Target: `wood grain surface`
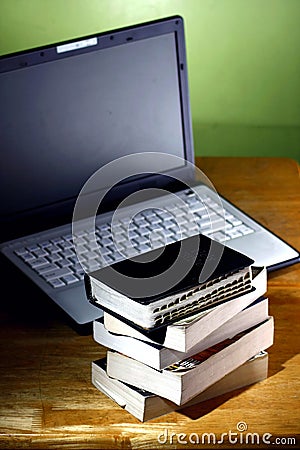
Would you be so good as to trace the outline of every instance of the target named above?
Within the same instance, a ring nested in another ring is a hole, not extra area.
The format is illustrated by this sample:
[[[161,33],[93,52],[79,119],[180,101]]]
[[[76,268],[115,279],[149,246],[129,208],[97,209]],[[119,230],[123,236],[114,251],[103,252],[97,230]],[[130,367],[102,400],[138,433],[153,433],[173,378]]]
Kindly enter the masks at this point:
[[[300,437],[299,369],[300,264],[270,274],[268,286],[270,313],[275,317],[275,342],[269,353],[269,376],[267,380],[179,412],[175,412],[145,423],[141,423],[93,387],[90,380],[90,362],[104,355],[106,350],[93,341],[90,328],[76,328],[66,317],[39,289],[34,286],[5,261],[1,260],[1,282],[3,287],[1,296],[0,425],[0,448],[41,448],[108,449],[129,448],[138,449],[177,448],[227,448],[225,444],[203,444],[195,445],[178,442],[205,433],[214,433],[219,440],[222,433],[237,432],[237,424],[244,421],[248,426],[247,432],[260,435],[260,447],[271,447],[261,442],[264,432],[272,435],[271,440],[281,439],[281,445],[276,444],[276,448],[295,448],[292,441],[288,442],[283,439]],[[295,247],[300,249],[300,237],[299,233],[300,209],[299,172],[295,161],[287,159],[247,158],[204,158],[197,160],[197,164],[211,180],[220,193]],[[229,448],[252,448],[253,444],[244,442],[231,444]],[[168,442],[160,445],[157,436],[168,431]],[[238,434],[239,439],[245,439],[246,432]],[[179,433],[187,434],[180,437]]]

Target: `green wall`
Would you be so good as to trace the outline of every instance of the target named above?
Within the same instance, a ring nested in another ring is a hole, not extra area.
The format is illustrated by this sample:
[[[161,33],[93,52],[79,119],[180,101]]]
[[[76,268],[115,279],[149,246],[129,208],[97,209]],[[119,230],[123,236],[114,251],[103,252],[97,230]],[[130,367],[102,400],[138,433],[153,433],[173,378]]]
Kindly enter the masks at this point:
[[[289,156],[300,160],[300,0],[0,0],[0,55],[11,52],[96,32],[175,14],[181,14],[185,20],[190,89],[196,154],[219,156],[220,155]]]

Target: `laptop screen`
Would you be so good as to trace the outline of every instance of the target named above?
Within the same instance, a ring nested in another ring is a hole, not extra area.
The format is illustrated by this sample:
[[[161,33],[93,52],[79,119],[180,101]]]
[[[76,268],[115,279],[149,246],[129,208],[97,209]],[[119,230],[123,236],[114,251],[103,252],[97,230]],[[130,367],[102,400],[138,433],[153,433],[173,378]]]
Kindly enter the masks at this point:
[[[86,180],[98,169],[112,160],[128,154],[144,152],[164,152],[187,159],[185,124],[183,120],[182,75],[179,70],[180,64],[178,30],[157,31],[153,29],[139,36],[139,28],[134,29],[134,37],[122,38],[116,33],[110,36],[109,44],[106,35],[48,48],[46,50],[16,56],[2,69],[0,60],[0,126],[2,162],[0,172],[1,193],[5,193],[1,202],[1,215],[8,217],[20,212],[31,211],[75,199]],[[179,168],[174,166],[174,159],[170,159],[173,165],[161,169],[167,173]]]

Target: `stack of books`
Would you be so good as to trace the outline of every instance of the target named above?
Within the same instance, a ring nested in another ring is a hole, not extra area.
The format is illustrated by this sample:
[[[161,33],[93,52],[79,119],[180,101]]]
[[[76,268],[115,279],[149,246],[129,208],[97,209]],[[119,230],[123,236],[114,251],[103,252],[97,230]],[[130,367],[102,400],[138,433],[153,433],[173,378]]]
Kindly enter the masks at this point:
[[[104,310],[104,317],[94,322],[94,338],[96,342],[108,348],[106,358],[92,362],[92,381],[95,387],[140,420],[145,421],[257,382],[267,377],[268,356],[265,350],[273,344],[274,330],[273,318],[268,315],[268,300],[264,295],[267,289],[267,277],[265,268],[254,267],[251,259],[227,247],[217,248],[220,252],[217,262],[209,250],[212,240],[201,235],[200,247],[196,236],[185,240],[186,248],[196,250],[196,258],[189,271],[170,287],[160,293],[154,292],[145,296],[137,295],[136,284],[140,287],[143,280],[155,279],[160,270],[168,270],[180,252],[180,241],[167,245],[161,255],[155,250],[147,254],[148,259],[142,262],[138,257],[122,261],[86,275],[86,289],[89,300]],[[200,281],[206,263],[214,263],[212,272],[205,281]],[[183,261],[189,261],[189,254],[183,254]]]

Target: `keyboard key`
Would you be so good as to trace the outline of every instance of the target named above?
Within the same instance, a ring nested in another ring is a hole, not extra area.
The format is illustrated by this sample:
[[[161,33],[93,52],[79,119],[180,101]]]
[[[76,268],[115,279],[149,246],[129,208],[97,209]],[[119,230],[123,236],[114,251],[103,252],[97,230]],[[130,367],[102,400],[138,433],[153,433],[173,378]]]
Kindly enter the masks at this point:
[[[146,224],[147,224],[146,218],[141,215],[137,215],[133,218],[132,223],[135,224],[137,226],[142,226]]]
[[[56,245],[57,244],[64,242],[63,238],[61,237],[56,237],[58,238],[51,239],[51,242]]]
[[[53,263],[54,262],[62,261],[63,260],[62,256],[58,253],[53,253],[55,254],[49,255],[48,254],[47,259],[51,262]]]
[[[65,284],[62,280],[58,279],[53,279],[55,280],[49,280],[49,284],[54,288],[58,288],[64,286],[65,286]]]
[[[39,246],[35,244],[29,246],[27,246],[27,250],[30,252],[36,251],[39,250]]]
[[[164,236],[167,238],[174,235],[174,233],[173,229],[169,228],[169,229],[164,230],[163,235]]]
[[[66,267],[62,268],[58,268],[55,270],[45,272],[47,273],[42,273],[42,277],[48,281],[49,280],[56,278],[60,278],[64,276],[68,275],[72,273],[70,269]]]
[[[116,235],[124,233],[125,230],[124,227],[118,224],[114,224],[112,227],[112,234],[113,236]]]
[[[110,254],[112,251],[110,247],[100,247],[100,252],[101,256],[104,256]]]
[[[61,248],[54,244],[50,244],[52,245],[46,248],[47,252],[51,254],[51,253],[55,253],[61,251]]]
[[[178,226],[182,225],[187,223],[187,218],[182,216],[179,216],[175,218],[174,221]]]
[[[79,245],[74,248],[76,248],[76,252],[79,254],[83,254],[88,252],[88,248],[85,246],[83,245]],[[71,255],[71,256],[75,256],[73,255],[75,254]]]
[[[79,281],[78,278],[71,274],[71,275],[64,276],[63,278],[62,278],[64,282],[68,285],[72,284]]]
[[[150,228],[146,227],[142,226],[144,227],[141,227],[136,230],[139,235],[142,236],[148,236],[150,233]],[[157,226],[155,225],[154,227],[156,228]]]
[[[25,253],[21,255],[20,254],[20,258],[25,262],[28,262],[35,259],[35,257],[32,253],[28,252]]]
[[[43,266],[48,266],[50,264],[48,260],[46,258],[40,257],[42,258],[36,258],[32,260],[27,261],[27,262],[33,269],[36,268]]]
[[[236,227],[236,230],[240,232],[244,235],[249,234],[253,232],[254,232],[254,230],[248,226],[244,225],[240,225],[242,226]]]
[[[232,218],[234,219],[227,219],[234,227],[238,226],[242,224],[242,221],[236,218]]]
[[[171,209],[167,208],[165,209],[171,213],[173,220],[177,220],[179,218],[185,217],[186,215],[186,211],[183,210],[178,207]]]
[[[183,201],[189,205],[200,204],[202,204],[202,202],[200,202],[198,197],[197,196],[194,196],[187,198]]]
[[[88,251],[93,250],[94,250],[98,251],[101,245],[101,241],[100,239],[96,241],[94,241],[92,240],[85,245],[88,250]],[[112,240],[113,242],[113,237],[111,238]]]
[[[126,250],[125,248],[123,252],[126,257],[129,258],[137,255],[138,254],[138,250],[137,252],[136,248],[132,247],[127,249]]]
[[[189,198],[195,197],[196,195],[196,193],[191,189],[187,189],[189,190],[184,191],[185,196]]]
[[[158,241],[162,241],[163,239],[164,234],[158,231],[157,233],[156,230],[152,232],[149,237],[149,241],[152,242]]]
[[[151,246],[147,244],[141,244],[135,248],[139,251],[137,252],[143,253],[148,251],[151,250]]]
[[[59,245],[63,250],[65,250],[70,249],[74,247],[73,243],[72,243],[69,241],[62,241],[64,242],[60,242]]]
[[[86,239],[85,239],[82,237],[76,237],[76,245],[82,245],[86,244]]]
[[[225,219],[230,221],[230,220],[234,219],[234,216],[232,214],[225,210],[224,215]]]
[[[44,250],[40,248],[38,250],[34,251],[33,250],[33,254],[37,257],[41,257],[48,256],[48,253]]]
[[[162,224],[165,229],[167,229],[175,226],[176,225],[176,221],[173,219],[167,219],[162,223],[164,224]]]
[[[74,264],[78,263],[78,259],[75,255],[74,257],[71,257],[67,258],[68,260],[72,262],[72,264]]]
[[[166,236],[165,241],[166,246],[167,244],[175,242],[177,240],[172,236]]]
[[[221,218],[211,222],[211,230],[214,232],[221,230],[226,230],[232,227],[232,226],[230,223],[228,227],[225,221]]]
[[[72,234],[66,234],[68,235],[64,235],[64,239],[68,241],[72,241],[73,239],[73,238]]]
[[[137,239],[133,239],[133,241],[134,245],[138,247],[144,244],[149,244],[149,237],[142,236],[138,236],[137,234]]]
[[[99,269],[101,267],[95,260],[94,264],[86,264],[85,267],[84,266],[86,272],[88,273]],[[114,261],[110,260],[109,262],[110,264]]]
[[[75,273],[76,273],[82,270],[82,268],[81,263],[77,262],[74,264],[73,264],[71,268],[74,272]]]
[[[218,206],[218,203],[217,203],[211,199],[209,197],[205,202],[205,204],[209,206],[214,209],[214,208]]]
[[[40,275],[47,273],[45,272],[50,272],[59,268],[56,264],[50,263],[49,264],[44,266],[36,267],[33,269]]]
[[[78,239],[79,238],[83,238],[87,233],[87,231],[85,230],[80,230],[75,233],[74,232],[74,236]]]
[[[100,225],[96,227],[99,231],[111,230],[110,229],[111,227],[110,223],[107,223]]]
[[[22,247],[22,248],[15,250],[14,253],[18,256],[25,255],[23,254],[28,254],[28,252],[26,248]]]
[[[85,273],[83,269],[81,272],[78,272],[77,271],[76,276],[80,282],[81,281],[84,279],[84,275]]]
[[[211,205],[209,205],[210,210],[211,210],[219,214],[223,217],[224,215],[225,210],[224,209],[222,205],[216,203],[214,207],[211,207]]]
[[[198,230],[199,228],[197,224],[193,222],[188,222],[184,225],[182,225],[182,231],[188,230],[186,231]]]
[[[181,235],[182,233],[181,228],[171,228],[168,230],[172,231],[173,234],[172,235],[176,238],[174,239],[179,240],[181,239]]]
[[[52,243],[49,241],[45,241],[40,244],[39,245],[40,247],[44,249],[45,248],[51,247]]]
[[[242,232],[241,234],[238,230],[234,229],[231,229],[233,230],[226,230],[226,235],[230,237],[231,238],[236,238],[242,236]]]
[[[111,256],[113,255],[105,255],[104,258],[104,265],[110,265],[114,263],[115,261],[115,259]],[[103,263],[101,266],[99,264],[96,268],[92,269],[94,270],[98,269],[103,266]]]
[[[124,259],[124,258],[120,252],[116,251],[112,252],[114,253],[108,255],[113,261],[114,262],[120,261],[120,260]]]
[[[125,249],[126,250],[129,249],[133,247],[134,247],[134,241],[131,241],[127,240],[123,242],[122,242],[115,248],[119,249],[117,250],[123,253]],[[112,253],[111,251],[110,254]],[[106,254],[108,254],[107,252]]]
[[[146,209],[148,210],[144,210],[141,214],[142,215],[145,217],[156,217],[156,213],[154,209]]]
[[[149,232],[151,233],[155,233],[164,232],[165,228],[162,225],[158,224],[150,228]]]
[[[215,240],[220,241],[220,242],[225,241],[230,239],[229,236],[225,236],[227,235],[220,231],[216,232],[215,232],[209,235],[209,237]]]
[[[122,233],[118,233],[117,235],[113,234],[113,241],[116,245],[117,244],[121,243],[129,239],[127,237],[126,235]]]
[[[111,237],[111,233],[110,229],[108,230],[109,229],[105,230],[107,229],[103,230],[100,230],[99,233],[99,237],[103,238],[110,237]]]
[[[86,260],[90,261],[94,259],[95,259],[100,256],[101,253],[102,255],[102,248],[100,248],[98,252],[94,251],[90,251],[82,255]],[[111,249],[110,252],[111,254]]]
[[[173,215],[168,212],[159,210],[157,214],[163,221],[172,219],[173,217],[171,216]]]
[[[150,243],[151,249],[154,249],[164,247],[165,243],[163,240],[152,240],[152,238]]]
[[[207,217],[204,222],[209,221],[211,223],[217,222],[221,220],[222,220],[222,218],[214,212],[209,212],[209,214],[207,214]],[[203,215],[202,218],[203,220]],[[224,221],[223,223],[225,223]],[[201,222],[200,223],[201,225]]]
[[[129,239],[138,239],[139,237],[139,236],[136,231],[132,230],[129,230],[128,235],[127,235]]]
[[[199,212],[197,213],[201,212],[204,212],[208,209],[206,208],[201,204],[198,204],[198,203],[194,205],[190,205],[188,208],[190,212],[191,211],[194,213]]]
[[[153,216],[153,217],[148,216],[146,219],[147,221],[150,225],[151,226],[156,225],[162,223],[162,221],[158,216],[154,215]]]
[[[67,258],[72,257],[76,255],[75,251],[71,249],[66,249],[68,250],[65,250],[59,253],[65,258]]]
[[[62,268],[63,267],[73,266],[72,268],[74,268],[75,264],[74,266],[74,262],[67,258],[65,259],[61,258],[61,260],[59,260],[59,264]]]
[[[104,239],[100,239],[100,244],[105,247],[111,245],[113,242],[112,238],[102,238]]]

